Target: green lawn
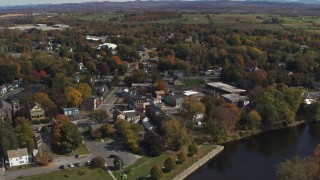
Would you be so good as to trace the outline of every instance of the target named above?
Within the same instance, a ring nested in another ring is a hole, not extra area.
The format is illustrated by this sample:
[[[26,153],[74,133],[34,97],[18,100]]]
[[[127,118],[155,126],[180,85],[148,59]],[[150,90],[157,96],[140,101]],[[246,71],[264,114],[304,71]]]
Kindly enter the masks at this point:
[[[150,169],[155,165],[158,164],[162,167],[166,158],[170,156],[174,158],[175,160],[176,156],[175,153],[179,153],[177,152],[166,152],[161,155],[157,157],[151,158],[153,157],[143,157],[137,160],[138,161],[134,164],[125,168],[124,169],[124,170],[129,169],[131,169],[131,173],[127,174],[127,179],[145,178],[149,176]],[[192,158],[193,157],[188,157],[186,162],[183,164],[177,164],[177,166],[176,170],[169,173],[164,173],[162,180],[163,179],[172,179],[177,175],[184,171],[185,169],[189,167],[195,162],[203,157],[214,149],[215,149],[215,146],[211,145],[201,145],[199,149],[198,154]],[[121,174],[123,174],[119,171],[114,172],[114,174],[117,179],[122,179]]]
[[[37,175],[33,176],[25,177],[22,179],[35,180],[60,180],[64,179],[75,180],[86,180],[90,179],[95,180],[112,180],[112,178],[109,173],[105,170],[101,169],[102,168],[91,169],[84,167],[80,167],[78,168],[74,168],[70,169],[62,170],[57,171],[46,174]]]
[[[202,79],[185,79],[184,81],[187,86],[195,86],[199,85],[204,84],[204,80]]]
[[[77,149],[72,152],[66,155],[69,156],[74,156],[78,154],[78,155],[89,154],[90,152],[88,148],[83,144],[81,144]]]

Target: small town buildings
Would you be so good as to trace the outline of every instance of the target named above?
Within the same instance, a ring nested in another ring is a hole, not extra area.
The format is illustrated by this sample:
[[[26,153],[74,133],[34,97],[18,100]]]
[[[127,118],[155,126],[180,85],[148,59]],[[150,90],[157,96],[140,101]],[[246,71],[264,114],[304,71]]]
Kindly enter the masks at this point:
[[[93,96],[93,97],[88,98],[84,99],[80,107],[81,107],[81,110],[88,111],[92,111],[97,109],[100,105],[102,101],[102,98]]]
[[[3,86],[0,86],[0,95],[3,95],[7,93],[8,91],[7,92],[7,87],[5,85],[1,85]]]
[[[115,109],[113,113],[113,122],[116,122],[117,120],[122,119],[126,120],[131,123],[137,123],[139,122],[141,117],[139,113],[137,111],[133,110],[120,111],[119,109]]]
[[[139,111],[144,111],[146,106],[150,104],[151,103],[147,101],[146,97],[139,95],[130,95],[128,98],[128,104],[129,108]]]
[[[8,160],[10,168],[11,167],[18,166],[30,164],[31,160],[30,156],[29,156],[27,148],[22,148],[24,149],[11,150],[7,151]]]
[[[184,76],[184,74],[183,70],[174,70],[173,72],[173,76],[178,77],[176,78],[180,78]]]
[[[161,108],[165,107],[165,104],[163,103],[161,98],[152,98],[150,102],[156,106]]]
[[[160,127],[163,121],[168,120],[169,118],[160,108],[152,104],[151,105],[147,105],[146,108],[146,115],[153,123],[154,121],[154,124],[158,127]]]
[[[160,99],[165,96],[165,92],[162,90],[158,91],[155,91],[154,93],[154,97]]]
[[[309,105],[315,102],[320,99],[320,92],[304,92],[302,95],[304,99],[304,102]]]
[[[12,105],[6,101],[4,100],[0,100],[0,120],[2,120],[2,121],[6,118],[11,121],[12,119]]]
[[[228,84],[227,84],[220,82],[214,82],[210,83],[206,83],[206,85],[203,89],[204,94],[205,93],[217,95],[222,94],[237,94],[241,95],[246,93],[246,90],[235,87]]]
[[[58,28],[62,28],[63,29],[71,27],[69,25],[61,24],[56,24],[51,27]]]
[[[45,112],[43,108],[42,108],[40,104],[34,101],[33,100],[30,104],[29,111],[29,116],[31,120],[40,120],[45,118]]]
[[[79,109],[74,107],[75,108],[63,108],[62,111],[63,109],[63,114],[67,116],[70,115],[78,114],[79,113]]]
[[[142,123],[145,129],[149,130],[153,130],[155,126],[153,124],[148,117],[144,117],[146,118],[142,119]]]
[[[173,95],[165,96],[162,101],[167,104],[173,107],[179,107],[183,104],[184,100],[184,99],[183,95],[179,94],[177,94]]]
[[[104,94],[108,89],[108,88],[104,82],[99,81],[95,83],[93,89],[96,94],[100,96]]]
[[[222,95],[221,95],[226,101],[237,105],[242,107],[245,106],[249,105],[250,102],[246,96],[242,96],[237,94],[224,94]]]
[[[183,93],[182,94],[186,97],[190,97],[195,98],[199,100],[200,100],[206,96],[202,93],[196,91],[190,90],[186,90],[188,91],[183,91]]]

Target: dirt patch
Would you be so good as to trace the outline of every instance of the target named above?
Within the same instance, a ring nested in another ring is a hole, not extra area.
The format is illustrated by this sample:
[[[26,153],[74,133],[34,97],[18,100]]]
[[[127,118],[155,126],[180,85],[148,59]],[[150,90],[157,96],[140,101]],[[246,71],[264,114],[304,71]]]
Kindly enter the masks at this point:
[[[23,16],[26,14],[6,14],[4,15],[0,15],[0,18],[15,17],[19,16]]]

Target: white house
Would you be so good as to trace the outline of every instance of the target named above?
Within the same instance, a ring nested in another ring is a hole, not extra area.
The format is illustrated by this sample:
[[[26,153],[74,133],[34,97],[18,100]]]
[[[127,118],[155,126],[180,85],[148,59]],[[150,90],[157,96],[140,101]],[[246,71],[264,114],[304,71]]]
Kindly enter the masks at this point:
[[[7,87],[3,85],[1,86],[0,87],[0,95],[3,95],[7,93]]]
[[[30,159],[29,156],[27,148],[22,148],[24,149],[11,150],[7,151],[8,158],[10,167],[24,165],[30,164],[31,157]]]

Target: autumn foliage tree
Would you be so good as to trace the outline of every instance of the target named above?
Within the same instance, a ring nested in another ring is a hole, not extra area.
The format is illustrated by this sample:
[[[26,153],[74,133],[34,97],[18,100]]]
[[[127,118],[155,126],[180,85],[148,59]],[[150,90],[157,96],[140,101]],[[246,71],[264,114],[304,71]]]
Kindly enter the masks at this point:
[[[82,98],[89,98],[91,95],[91,91],[92,91],[90,86],[86,83],[78,83],[74,85],[74,88],[80,92],[82,96]]]
[[[16,121],[16,126],[15,130],[19,144],[20,148],[21,147],[27,148],[29,153],[31,153],[35,147],[34,136],[34,132],[31,125],[30,125],[26,119],[22,117],[21,119],[20,117],[18,121]]]
[[[164,133],[164,138],[166,143],[168,147],[175,150],[179,150],[184,144],[188,142],[189,138],[188,133],[187,135],[187,130],[179,120],[175,119],[172,119],[165,121],[162,126],[162,130]]]
[[[77,107],[79,107],[81,105],[82,101],[82,95],[79,91],[72,87],[67,87],[64,92],[64,95],[66,99],[68,106]]]
[[[34,101],[35,101],[41,105],[44,109],[46,113],[46,115],[53,116],[57,114],[58,110],[56,104],[49,98],[48,94],[39,92],[38,93],[34,93],[32,97]]]
[[[66,154],[71,152],[75,149],[80,145],[82,140],[80,132],[78,130],[77,126],[71,122],[69,118],[63,115],[58,115],[52,124],[51,134],[52,138],[52,149],[59,154]]]

